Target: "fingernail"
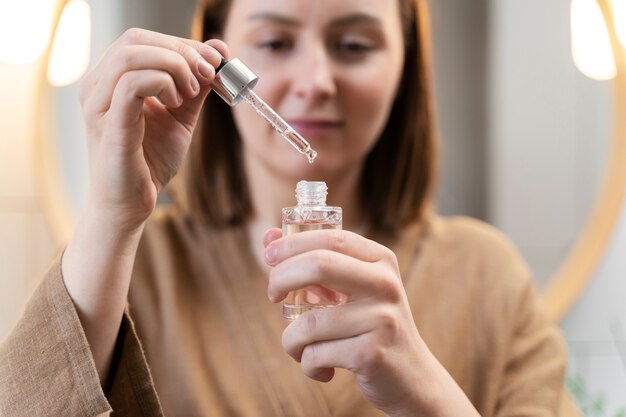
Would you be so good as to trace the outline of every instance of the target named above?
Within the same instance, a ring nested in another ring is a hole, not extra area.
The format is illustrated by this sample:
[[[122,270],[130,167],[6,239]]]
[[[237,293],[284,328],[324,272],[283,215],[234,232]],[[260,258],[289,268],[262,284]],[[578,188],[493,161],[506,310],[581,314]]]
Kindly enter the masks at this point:
[[[208,79],[214,76],[214,70],[206,61],[202,59],[198,59],[198,63],[197,64],[199,73],[203,78]]]
[[[277,250],[275,246],[276,245],[272,245],[266,249],[265,253],[265,257],[266,261],[268,264],[272,265],[276,262],[277,256]]]

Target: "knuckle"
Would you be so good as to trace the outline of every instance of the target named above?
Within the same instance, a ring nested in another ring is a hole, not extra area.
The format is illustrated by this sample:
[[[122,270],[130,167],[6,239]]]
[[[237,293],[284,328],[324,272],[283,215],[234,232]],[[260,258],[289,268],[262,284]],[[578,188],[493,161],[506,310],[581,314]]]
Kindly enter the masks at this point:
[[[302,354],[301,362],[309,369],[316,367],[318,363],[319,359],[319,350],[317,344],[310,344],[304,347]]]
[[[392,265],[398,266],[396,254],[392,250],[387,247],[383,247],[383,259],[385,260]]]
[[[144,30],[139,28],[134,27],[128,29],[124,32],[120,38],[120,39],[122,43],[127,45],[139,43],[140,38],[143,34]]]
[[[396,334],[399,330],[400,325],[398,321],[397,316],[392,308],[384,308],[380,310],[378,318],[378,326],[382,331],[383,335],[392,335]],[[387,338],[385,336],[385,341]]]
[[[332,261],[331,257],[330,252],[321,250],[317,250],[311,253],[313,267],[312,265],[313,270],[317,275],[319,277],[325,277],[329,273],[332,268]]]
[[[310,311],[305,313],[300,316],[301,326],[304,332],[308,334],[313,334],[318,327],[318,319],[314,311]]]
[[[137,49],[130,45],[126,45],[116,50],[112,59],[113,64],[112,64],[114,72],[118,73],[123,74],[135,67],[138,56],[136,50]]]
[[[185,43],[181,42],[177,44],[177,52],[182,56],[188,59],[191,59],[199,55],[196,50]]]
[[[118,86],[117,88],[121,90],[123,92],[127,93],[135,90],[137,82],[136,78],[132,73],[128,72],[123,74],[120,78],[118,82]]]
[[[396,300],[398,293],[398,285],[395,279],[391,279],[388,274],[381,274],[379,281],[379,289],[380,293],[384,295],[386,299]]]
[[[397,304],[402,301],[402,297],[401,293],[395,285],[389,283],[383,285],[380,291],[383,299],[392,304]]]
[[[404,289],[400,278],[386,266],[379,268],[381,270],[377,275],[376,286],[380,297],[392,303],[397,303],[401,301],[404,293]]]
[[[376,256],[377,262],[386,265],[391,268],[395,271],[399,271],[399,267],[396,255],[394,251],[387,247],[382,245],[379,245],[378,255]]]
[[[389,261],[388,264],[392,269],[394,272],[398,274],[397,277],[401,282],[400,273],[400,268],[396,257],[394,253],[392,253],[392,256]]]
[[[328,248],[332,250],[340,252],[346,245],[347,236],[345,230],[337,229],[332,231],[329,235],[328,240]]]
[[[188,63],[187,62],[182,56],[178,55],[173,55],[171,58],[170,66],[172,67],[174,71],[180,74],[184,74],[189,71],[190,68]]]

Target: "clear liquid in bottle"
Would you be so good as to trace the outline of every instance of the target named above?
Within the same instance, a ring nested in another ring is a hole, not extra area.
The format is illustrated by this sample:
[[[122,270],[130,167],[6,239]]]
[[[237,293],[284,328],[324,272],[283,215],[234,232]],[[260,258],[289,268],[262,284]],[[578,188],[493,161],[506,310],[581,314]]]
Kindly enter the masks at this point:
[[[327,206],[326,202],[327,188],[325,182],[312,182],[302,181],[297,184],[296,194],[298,205],[293,207],[282,208],[282,230],[284,236],[295,233],[299,233],[313,230],[342,229],[342,208]],[[345,295],[320,286],[312,286],[290,292],[284,300],[283,309],[283,317],[290,320],[294,320],[305,311],[315,308],[323,308],[337,305],[347,301]]]

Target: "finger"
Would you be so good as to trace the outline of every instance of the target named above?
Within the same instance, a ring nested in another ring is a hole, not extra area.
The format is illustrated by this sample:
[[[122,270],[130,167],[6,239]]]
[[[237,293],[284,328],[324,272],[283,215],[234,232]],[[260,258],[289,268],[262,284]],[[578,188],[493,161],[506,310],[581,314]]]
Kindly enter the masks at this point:
[[[297,361],[301,360],[302,352],[307,345],[317,342],[351,338],[371,331],[381,324],[386,324],[394,317],[387,313],[387,308],[380,308],[373,311],[370,303],[364,303],[349,303],[327,308],[314,309],[304,312],[285,329],[282,336],[282,345],[284,350]]]
[[[304,374],[313,379],[324,382],[328,381],[320,378],[327,378],[330,373],[328,369],[341,368],[346,369],[356,373],[364,369],[364,365],[374,360],[380,350],[370,348],[366,342],[366,337],[363,335],[352,338],[339,340],[318,342],[307,345],[303,351],[300,363]]]
[[[330,382],[333,378],[335,374],[335,368],[316,368],[309,371],[303,368],[303,372],[312,379],[321,382]]]
[[[282,233],[281,229],[275,228],[271,228],[266,231],[263,238],[263,243],[264,247],[267,247],[270,243],[279,238],[282,237]]]
[[[212,83],[215,75],[215,66],[208,69],[211,71],[210,77],[206,78],[207,82],[206,84],[201,85],[200,93],[195,97],[189,100],[185,100],[182,106],[173,113],[177,113],[177,118],[188,125],[192,131],[206,98],[210,92],[212,87]],[[229,54],[228,49],[225,43],[217,39],[213,39],[206,42],[205,44],[212,48],[216,49],[220,55],[227,59]]]
[[[103,76],[89,101],[85,106],[86,110],[95,113],[103,112],[109,109],[115,88],[123,75],[128,72],[143,70],[158,70],[167,72],[172,78],[179,93],[184,97],[194,97],[200,92],[200,86],[195,75],[190,68],[187,62],[181,55],[167,49],[142,45],[132,45],[119,48],[111,59],[111,68]]]
[[[318,249],[323,249],[338,252],[348,256],[354,257],[366,262],[377,262],[381,260],[387,260],[395,264],[395,255],[387,248],[375,242],[350,231],[334,229],[335,230],[315,230],[292,234],[285,236],[269,245],[266,249],[266,258],[270,266],[276,265],[291,257],[310,251]]]
[[[192,40],[175,37],[141,29],[129,29],[108,49],[101,61],[84,79],[82,85],[81,102],[83,102],[87,91],[91,91],[98,87],[102,79],[110,78],[111,71],[117,77],[113,77],[114,84],[126,71],[136,69],[144,69],[144,67],[129,67],[128,63],[140,61],[127,56],[123,54],[132,52],[133,48],[128,47],[149,46],[166,50],[179,55],[187,62],[188,66],[200,84],[210,86],[213,81],[216,67],[220,65],[223,53],[228,54],[228,50],[223,42],[215,40],[208,41],[204,43]],[[105,99],[104,103],[100,103],[100,112],[108,109],[108,103]],[[102,88],[103,90],[111,92],[113,90]],[[161,69],[157,66],[151,69]]]
[[[221,56],[227,60],[229,59],[229,49],[225,42],[221,40],[217,39],[210,39],[203,43],[217,50]]]
[[[198,119],[201,113],[201,110],[204,103],[211,90],[210,86],[201,86],[199,94],[191,99],[185,99],[180,107],[171,109],[170,112],[181,124],[185,126],[188,131],[192,134],[195,128]]]
[[[401,281],[396,271],[390,268],[384,263],[369,263],[341,253],[328,250],[313,250],[289,258],[275,266],[270,272],[268,288],[268,298],[273,302],[281,301],[291,291],[317,285],[327,288],[345,295],[349,301],[372,296],[393,301],[399,301],[403,290]]]
[[[223,42],[211,40],[210,44],[188,39],[182,38],[142,29],[133,28],[126,31],[116,42],[124,45],[144,45],[155,46],[169,49],[180,54],[188,60],[190,66],[197,65],[198,58],[201,57],[214,68],[220,65],[224,52],[228,52]]]
[[[181,105],[183,100],[176,90],[175,84],[172,78],[167,72],[154,70],[129,71],[123,75],[115,88],[113,95],[111,109],[111,117],[114,123],[122,129],[135,127],[143,113],[144,100],[148,97],[155,96],[167,107],[177,107]]]

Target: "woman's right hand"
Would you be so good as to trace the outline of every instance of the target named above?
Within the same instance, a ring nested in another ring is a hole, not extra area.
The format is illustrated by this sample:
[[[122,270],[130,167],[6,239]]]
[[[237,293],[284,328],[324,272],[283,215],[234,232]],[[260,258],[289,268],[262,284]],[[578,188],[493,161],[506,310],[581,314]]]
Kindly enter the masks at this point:
[[[157,195],[178,171],[191,143],[192,133],[222,57],[228,57],[227,45],[215,39],[203,43],[140,29],[130,29],[111,46],[97,65],[82,81],[79,96],[86,128],[90,164],[89,171],[90,183],[86,211],[97,213],[96,217],[121,232],[132,232],[139,228],[155,208]]]
[[[221,58],[229,56],[226,45],[214,39],[206,44],[139,29],[130,29],[115,42],[96,66],[82,81],[79,94],[85,120],[88,144],[90,185],[85,209],[79,218],[72,238],[69,242],[62,259],[62,273],[66,288],[75,306],[87,339],[102,385],[106,387],[113,360],[113,354],[126,302],[137,248],[145,220],[155,208],[157,195],[177,172],[189,148],[193,131]]]

